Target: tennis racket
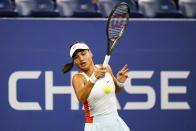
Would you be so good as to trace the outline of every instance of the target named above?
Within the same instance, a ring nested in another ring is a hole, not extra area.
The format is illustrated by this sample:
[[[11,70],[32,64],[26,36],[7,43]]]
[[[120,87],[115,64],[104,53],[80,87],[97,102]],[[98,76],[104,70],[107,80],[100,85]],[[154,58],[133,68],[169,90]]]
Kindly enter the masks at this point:
[[[130,9],[127,3],[123,2],[122,2],[118,4],[112,9],[112,10],[108,18],[108,19],[106,27],[107,43],[107,52],[104,61],[103,66],[107,66],[109,62],[111,54],[118,41],[124,32],[128,23],[129,18],[130,14]],[[109,44],[112,43],[113,41],[113,44]]]

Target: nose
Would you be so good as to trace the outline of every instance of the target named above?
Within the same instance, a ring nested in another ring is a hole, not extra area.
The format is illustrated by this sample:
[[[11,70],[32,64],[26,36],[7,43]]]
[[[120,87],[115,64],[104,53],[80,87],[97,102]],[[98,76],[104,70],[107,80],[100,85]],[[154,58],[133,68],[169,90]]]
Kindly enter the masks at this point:
[[[82,55],[79,55],[79,61],[83,61],[83,59],[84,59]]]

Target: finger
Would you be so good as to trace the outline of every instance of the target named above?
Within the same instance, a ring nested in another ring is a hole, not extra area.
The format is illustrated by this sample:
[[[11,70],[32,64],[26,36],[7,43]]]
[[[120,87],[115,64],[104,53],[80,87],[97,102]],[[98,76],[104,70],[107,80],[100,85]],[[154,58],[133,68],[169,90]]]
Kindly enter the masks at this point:
[[[105,69],[106,67],[102,65],[101,64],[99,69]]]
[[[123,71],[121,71],[117,73],[119,74],[117,75],[122,75],[123,73]]]
[[[127,73],[126,72],[129,70],[127,69],[123,71],[121,71],[120,70],[119,75],[123,75]]]
[[[122,69],[121,71],[124,71],[127,67],[129,65],[126,64]]]
[[[99,70],[95,67],[94,70],[96,72]]]
[[[101,70],[99,71],[101,74],[105,74],[106,72],[106,70]]]
[[[102,73],[99,75],[104,76],[105,76],[105,73]]]
[[[102,70],[106,72],[106,68],[105,67],[100,70]]]
[[[102,78],[105,77],[105,74],[100,74],[101,79]]]
[[[102,70],[106,68],[105,67],[101,67],[98,69]]]
[[[104,72],[103,77],[105,77],[105,73]]]
[[[125,73],[125,77],[128,78],[128,75],[126,74]]]
[[[124,74],[128,71],[128,67],[127,69],[123,71],[123,75]]]
[[[101,70],[99,71],[106,70],[106,67],[102,67],[98,69]]]
[[[106,73],[106,70],[100,70],[101,73]]]

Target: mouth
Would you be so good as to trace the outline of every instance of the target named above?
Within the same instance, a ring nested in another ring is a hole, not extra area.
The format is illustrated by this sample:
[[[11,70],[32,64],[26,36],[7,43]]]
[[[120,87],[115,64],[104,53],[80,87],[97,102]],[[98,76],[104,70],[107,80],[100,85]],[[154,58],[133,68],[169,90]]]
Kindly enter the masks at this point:
[[[80,64],[83,68],[86,64],[86,62],[81,62]]]

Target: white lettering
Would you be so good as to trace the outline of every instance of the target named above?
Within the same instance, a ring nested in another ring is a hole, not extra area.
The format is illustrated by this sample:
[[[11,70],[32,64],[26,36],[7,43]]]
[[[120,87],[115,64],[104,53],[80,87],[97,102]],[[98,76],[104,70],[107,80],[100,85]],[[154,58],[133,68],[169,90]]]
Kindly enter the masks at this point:
[[[41,110],[41,108],[38,102],[19,102],[17,99],[17,81],[21,79],[38,79],[41,73],[41,71],[19,71],[12,73],[12,74],[9,79],[8,86],[8,91],[9,95],[8,93],[9,100],[8,100],[11,107],[16,110]]]
[[[188,71],[161,71],[161,109],[166,109],[164,110],[171,109],[188,109],[189,111],[190,107],[189,104],[186,102],[169,102],[169,94],[186,94],[186,86],[169,86],[169,79],[186,79],[188,76],[190,72]]]
[[[125,110],[138,109],[139,109],[143,110],[150,109],[155,105],[155,102],[156,98],[154,89],[150,86],[135,86],[131,84],[132,79],[150,79],[152,76],[154,72],[155,71],[131,71],[127,73],[129,77],[126,82],[125,85],[126,83],[125,87],[125,91],[130,94],[146,94],[148,99],[147,100],[146,102],[127,102],[124,108]]]
[[[160,103],[161,107],[159,107],[163,110],[172,110],[176,109],[181,110],[190,110],[191,108],[188,102],[184,101],[176,102],[172,101],[169,101],[169,95],[172,94],[185,94],[187,93],[186,86],[169,86],[169,79],[187,79],[190,73],[190,71],[161,71],[160,74],[160,96]],[[126,110],[148,110],[153,108],[155,104],[156,100],[156,97],[154,89],[151,86],[147,85],[132,85],[132,80],[135,79],[151,79],[154,73],[154,71],[130,71],[126,74],[130,75],[125,84],[125,88],[124,88],[126,93],[135,95],[140,94],[148,96],[146,101],[133,102],[127,100],[127,101],[123,109]],[[16,110],[43,110],[38,102],[22,102],[17,100],[17,84],[18,80],[25,79],[38,79],[41,74],[41,71],[18,71],[11,74],[8,83],[8,100],[11,107]],[[73,88],[72,85],[72,81],[69,86],[54,86],[53,83],[53,72],[51,71],[46,71],[45,74],[45,109],[48,110],[53,110],[54,108],[54,95],[59,94],[69,94],[71,98],[71,110],[79,110],[79,101],[78,101]],[[116,99],[117,103],[117,108],[121,111],[121,107],[119,103],[118,99]],[[74,75],[74,74],[79,73],[76,71],[72,71],[71,74],[71,80]]]
[[[53,72],[51,71],[46,71],[45,74],[45,98],[46,110],[53,110],[53,98],[54,94],[70,94],[71,96],[71,109],[74,110],[79,110],[79,103],[76,96],[73,88],[71,87],[73,86],[54,86],[53,83]],[[75,74],[79,72],[76,72],[72,71],[71,74],[71,79],[74,75]]]

